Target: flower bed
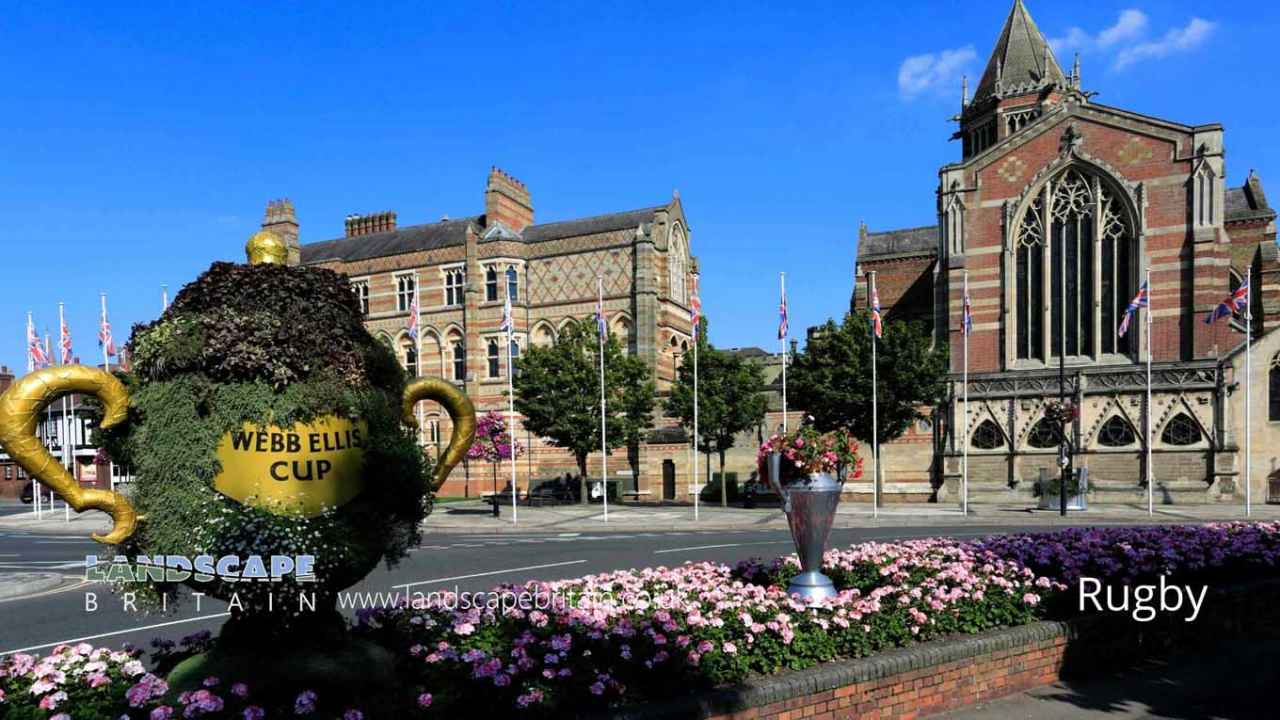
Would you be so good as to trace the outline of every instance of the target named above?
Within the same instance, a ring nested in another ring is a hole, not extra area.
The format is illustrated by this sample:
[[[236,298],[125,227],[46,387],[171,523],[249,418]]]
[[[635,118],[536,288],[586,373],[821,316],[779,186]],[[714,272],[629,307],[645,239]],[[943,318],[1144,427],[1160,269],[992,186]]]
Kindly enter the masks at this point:
[[[935,638],[1028,623],[1066,607],[1064,590],[1082,575],[1128,581],[1164,572],[1178,578],[1212,573],[1225,580],[1273,575],[1280,550],[1280,524],[1219,524],[1199,527],[1115,528],[994,537],[978,541],[936,539],[864,544],[828,552],[823,567],[841,592],[819,608],[803,607],[780,590],[798,569],[795,558],[743,562],[734,567],[709,563],[609,573],[556,582],[536,582],[497,588],[534,600],[523,607],[454,607],[467,599],[451,595],[431,596],[414,605],[361,612],[353,633],[391,649],[399,658],[394,718],[453,714],[504,715],[563,715],[667,697],[676,686],[683,692],[739,683],[755,675],[809,667],[832,659],[858,657]],[[18,654],[0,662],[0,714],[17,718],[50,718],[62,711],[75,718],[266,717],[305,715],[358,718],[363,712],[347,698],[326,697],[324,688],[298,688],[288,702],[256,706],[250,678],[211,678],[208,688],[173,699],[157,677],[146,674],[136,651],[112,652],[83,645],[58,648],[44,660]],[[175,657],[171,647],[161,646],[162,666]]]

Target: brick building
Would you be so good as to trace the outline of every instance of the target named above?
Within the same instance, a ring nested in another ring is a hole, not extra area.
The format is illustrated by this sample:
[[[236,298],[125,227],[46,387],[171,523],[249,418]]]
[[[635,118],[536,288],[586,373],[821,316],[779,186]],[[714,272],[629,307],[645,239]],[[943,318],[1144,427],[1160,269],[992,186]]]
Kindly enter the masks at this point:
[[[1264,499],[1267,476],[1276,470],[1280,405],[1280,284],[1274,212],[1254,171],[1230,187],[1220,123],[1191,125],[1098,104],[1084,88],[1078,57],[1070,73],[1064,72],[1021,0],[1014,2],[973,97],[963,97],[956,134],[962,159],[940,168],[933,227],[860,232],[855,305],[865,306],[867,273],[874,270],[886,322],[914,318],[931,324],[936,340],[951,345],[953,396],[915,436],[884,448],[886,493],[951,502],[958,496],[962,445],[968,442],[972,501],[1027,498],[1042,467],[1056,469],[1058,447],[1043,417],[1045,405],[1057,397],[1059,355],[1065,354],[1067,392],[1082,408],[1072,432],[1077,466],[1088,467],[1093,501],[1145,501],[1145,426],[1150,413],[1156,502],[1238,502],[1243,494],[1244,314],[1208,325],[1202,319],[1247,277],[1251,288],[1254,374],[1252,498]],[[1125,308],[1149,272],[1152,292],[1153,403],[1145,406],[1147,335],[1141,323],[1121,337],[1118,330]],[[962,287],[967,276],[975,324],[969,343],[969,432],[960,406]]]
[[[399,225],[396,211],[346,217],[343,237],[301,244],[295,210],[288,200],[269,202],[262,227],[278,234],[290,247],[290,262],[333,269],[348,276],[367,313],[369,331],[392,346],[410,374],[450,379],[464,389],[480,411],[506,410],[507,354],[500,325],[505,299],[511,297],[515,324],[515,356],[531,345],[550,344],[568,320],[594,314],[597,275],[603,276],[605,308],[610,327],[630,353],[643,359],[651,371],[660,394],[665,394],[690,343],[689,278],[696,261],[690,250],[690,231],[678,193],[664,203],[635,210],[549,223],[535,223],[533,197],[524,183],[494,167],[487,177],[481,214],[406,226]],[[687,495],[688,456],[686,435],[658,409],[653,433],[633,458],[622,448],[609,457],[610,478],[647,499]],[[577,471],[571,455],[519,430],[517,435],[531,451],[518,461],[519,485]],[[474,496],[492,488],[492,467],[471,465],[456,470],[441,494]],[[449,442],[449,420],[434,403],[423,403],[423,443],[436,447]],[[421,338],[417,344],[407,336],[409,310],[416,286],[419,297]],[[598,478],[599,453],[588,458],[589,471]],[[641,471],[633,477],[631,459]]]

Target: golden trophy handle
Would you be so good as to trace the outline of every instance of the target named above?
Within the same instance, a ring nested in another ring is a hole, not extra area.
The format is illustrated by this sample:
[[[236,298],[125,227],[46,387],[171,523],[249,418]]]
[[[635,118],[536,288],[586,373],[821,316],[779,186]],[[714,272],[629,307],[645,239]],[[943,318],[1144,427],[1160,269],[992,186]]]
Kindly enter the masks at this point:
[[[415,404],[424,399],[434,400],[444,407],[453,422],[453,429],[447,449],[439,460],[431,487],[432,492],[438,491],[454,467],[463,460],[474,439],[476,424],[475,409],[469,398],[449,382],[436,378],[417,378],[409,382],[404,393],[402,407],[402,422],[412,428],[418,428],[418,423],[413,411]]]
[[[36,436],[38,416],[54,400],[70,392],[94,395],[103,403],[104,413],[100,427],[105,429],[117,425],[127,417],[128,395],[123,384],[111,374],[99,369],[80,365],[67,365],[43,369],[27,374],[12,385],[0,398],[0,446],[34,479],[48,486],[78,512],[88,509],[102,510],[113,517],[113,529],[105,535],[91,534],[95,541],[116,545],[132,535],[139,519],[133,507],[121,493],[109,490],[84,488],[50,453]]]

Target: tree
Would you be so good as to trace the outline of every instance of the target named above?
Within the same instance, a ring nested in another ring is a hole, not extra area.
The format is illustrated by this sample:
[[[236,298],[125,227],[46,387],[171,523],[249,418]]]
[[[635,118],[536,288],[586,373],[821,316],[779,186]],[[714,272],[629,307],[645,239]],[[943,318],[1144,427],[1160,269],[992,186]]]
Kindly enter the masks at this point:
[[[495,494],[497,490],[497,472],[499,464],[504,460],[514,460],[523,454],[524,449],[519,440],[512,437],[507,428],[506,419],[495,411],[491,410],[477,420],[475,437],[465,456],[469,460],[483,460],[492,463]],[[494,498],[494,515],[498,514],[498,502]]]
[[[727,485],[724,468],[726,452],[733,447],[736,435],[758,426],[767,411],[767,401],[762,392],[764,385],[762,367],[745,361],[741,357],[714,348],[701,332],[698,342],[698,446],[701,453],[718,453],[721,481],[721,504],[727,506]],[[687,353],[681,365],[666,405],[667,414],[680,418],[686,429],[693,430],[693,353]]]
[[[525,417],[525,425],[530,431],[571,452],[575,457],[581,479],[582,501],[587,502],[586,461],[589,454],[601,450],[600,365],[599,343],[594,318],[570,321],[551,347],[532,347],[517,361],[515,409]],[[651,425],[655,391],[648,369],[642,360],[625,354],[617,338],[611,334],[604,346],[607,441],[610,450],[638,440]]]
[[[846,317],[841,325],[829,320],[814,333],[803,352],[797,354],[788,372],[789,400],[792,406],[803,409],[812,416],[817,427],[824,431],[848,427],[858,438],[871,438],[872,432],[871,336],[868,313],[860,312]],[[908,321],[884,323],[882,338],[877,341],[878,438],[880,444],[898,438],[922,415],[918,409],[923,405],[935,405],[945,398],[949,360],[947,346],[934,344],[924,323]]]

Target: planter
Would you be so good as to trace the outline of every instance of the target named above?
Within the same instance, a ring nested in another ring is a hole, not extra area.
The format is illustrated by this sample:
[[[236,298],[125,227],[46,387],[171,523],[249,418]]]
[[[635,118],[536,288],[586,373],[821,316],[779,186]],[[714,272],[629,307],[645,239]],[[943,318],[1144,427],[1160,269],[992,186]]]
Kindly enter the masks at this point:
[[[1067,509],[1074,511],[1083,511],[1088,509],[1087,497],[1088,489],[1088,468],[1080,468],[1076,471],[1076,492],[1068,494],[1067,501]],[[1056,492],[1040,492],[1038,496],[1039,504],[1037,508],[1047,510],[1060,510],[1061,506],[1060,494]],[[1056,479],[1050,477],[1047,471],[1042,469],[1038,483],[1038,488],[1044,488],[1056,483]]]
[[[841,496],[842,484],[832,476],[824,473],[810,475],[807,480],[782,486],[779,481],[780,476],[781,454],[770,454],[769,472],[770,480],[783,498],[783,507],[800,561],[802,571],[788,584],[788,594],[797,595],[809,603],[835,597],[837,593],[831,580],[820,571],[825,548]]]

